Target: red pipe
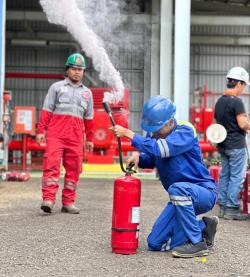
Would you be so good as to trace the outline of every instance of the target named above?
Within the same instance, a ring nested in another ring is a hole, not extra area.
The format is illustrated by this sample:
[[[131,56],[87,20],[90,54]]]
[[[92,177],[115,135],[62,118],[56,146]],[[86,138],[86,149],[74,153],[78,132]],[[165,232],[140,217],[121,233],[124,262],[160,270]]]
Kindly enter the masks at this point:
[[[26,162],[27,146],[27,134],[24,134],[23,137],[22,153],[22,169],[25,170],[26,170]]]
[[[27,143],[27,147],[28,151],[45,151],[46,144],[44,143],[41,145],[38,144],[35,140],[29,139]]]
[[[12,140],[9,142],[8,149],[12,151],[15,150],[22,150],[22,141],[20,140]]]
[[[16,72],[6,72],[5,77],[8,78],[25,78],[42,79],[63,79],[66,77],[62,74],[52,74],[38,73],[34,73]]]
[[[27,141],[27,151],[45,151],[46,144],[40,145],[37,144],[35,140],[28,138]],[[200,141],[199,144],[202,152],[212,152],[216,151],[216,147],[207,142],[203,141]],[[13,151],[14,150],[22,150],[23,145],[21,140],[11,140],[9,144],[9,150]],[[135,148],[131,146],[130,142],[122,142],[122,150],[125,151],[136,151],[136,149]],[[116,141],[112,141],[112,143],[115,147],[117,144],[117,142]]]
[[[202,153],[209,152],[213,152],[217,151],[217,148],[209,143],[210,142],[203,141],[199,141],[199,143]]]
[[[46,144],[39,145],[35,140],[28,138],[27,137],[26,151],[45,151]],[[24,147],[23,140],[11,140],[9,144],[9,150],[13,151],[14,150],[20,150],[22,151]],[[123,142],[122,140],[122,150],[125,151],[136,151],[136,149],[135,148],[131,146],[130,142],[125,141]],[[114,145],[115,148],[117,148],[117,142],[113,140],[111,144]]]
[[[29,138],[27,140],[26,151],[45,151],[45,148],[46,144],[40,145],[36,143],[36,141]],[[23,141],[21,140],[11,140],[8,147],[10,151],[17,150],[23,150]]]

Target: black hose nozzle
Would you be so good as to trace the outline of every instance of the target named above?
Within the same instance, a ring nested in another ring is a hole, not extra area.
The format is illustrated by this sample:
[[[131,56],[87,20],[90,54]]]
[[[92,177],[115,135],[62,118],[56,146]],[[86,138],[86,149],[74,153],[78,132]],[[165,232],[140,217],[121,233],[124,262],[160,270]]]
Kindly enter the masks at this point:
[[[123,172],[127,173],[129,172],[125,169],[124,168],[122,158],[122,151],[121,140],[119,137],[117,138],[118,146],[119,158],[120,166]],[[103,101],[103,106],[105,110],[109,116],[110,119],[113,126],[117,125],[116,124],[113,117],[112,112],[108,103]]]
[[[112,112],[111,111],[109,104],[107,102],[103,102],[103,106],[105,110],[108,114]]]
[[[111,111],[109,104],[107,102],[103,102],[103,106],[105,110],[109,116],[112,124],[114,127],[116,125]]]

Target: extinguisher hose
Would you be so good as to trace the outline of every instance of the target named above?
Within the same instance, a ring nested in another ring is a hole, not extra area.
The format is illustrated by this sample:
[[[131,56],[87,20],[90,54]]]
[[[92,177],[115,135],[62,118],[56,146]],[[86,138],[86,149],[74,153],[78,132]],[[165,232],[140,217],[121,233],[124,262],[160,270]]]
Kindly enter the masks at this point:
[[[118,146],[119,160],[120,166],[122,171],[126,173],[129,171],[125,169],[124,169],[122,156],[122,152],[121,139],[118,137],[117,136]],[[109,116],[110,119],[113,127],[114,126],[116,125],[109,105],[107,102],[103,102],[103,105],[105,110]]]

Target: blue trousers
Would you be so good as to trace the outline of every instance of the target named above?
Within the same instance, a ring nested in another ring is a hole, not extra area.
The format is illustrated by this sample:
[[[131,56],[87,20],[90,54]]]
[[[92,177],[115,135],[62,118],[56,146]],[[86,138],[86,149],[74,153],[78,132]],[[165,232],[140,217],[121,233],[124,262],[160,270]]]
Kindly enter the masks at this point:
[[[205,228],[205,223],[201,220],[197,220],[196,215],[202,214],[207,212],[213,208],[216,202],[216,191],[208,189],[199,184],[200,185],[183,182],[179,182],[171,185],[168,190],[170,201],[164,209],[154,224],[147,240],[149,249],[153,251],[165,251],[184,244],[188,241],[190,241],[194,244],[200,242],[202,239],[202,232]]]
[[[242,189],[247,167],[247,151],[246,147],[241,149],[237,149],[227,150],[223,153],[221,153],[221,160],[222,168],[219,179],[219,202],[221,206],[226,207],[233,207],[238,208],[240,205],[240,201],[239,196],[241,189]]]

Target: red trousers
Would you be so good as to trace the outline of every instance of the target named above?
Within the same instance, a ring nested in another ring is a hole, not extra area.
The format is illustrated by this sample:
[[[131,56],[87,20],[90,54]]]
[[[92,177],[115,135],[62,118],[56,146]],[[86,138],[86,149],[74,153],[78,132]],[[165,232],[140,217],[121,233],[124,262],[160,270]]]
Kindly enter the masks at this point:
[[[71,205],[75,202],[76,198],[76,191],[79,179],[79,175],[82,171],[83,149],[83,139],[79,137],[79,141],[65,140],[67,139],[52,138],[48,137],[50,138],[46,138],[46,150],[44,155],[43,164],[42,191],[43,200],[49,200],[55,203],[56,198],[56,194],[58,190],[59,186],[60,171],[61,161],[66,171],[64,178],[64,187],[62,191],[62,204],[66,206]]]

